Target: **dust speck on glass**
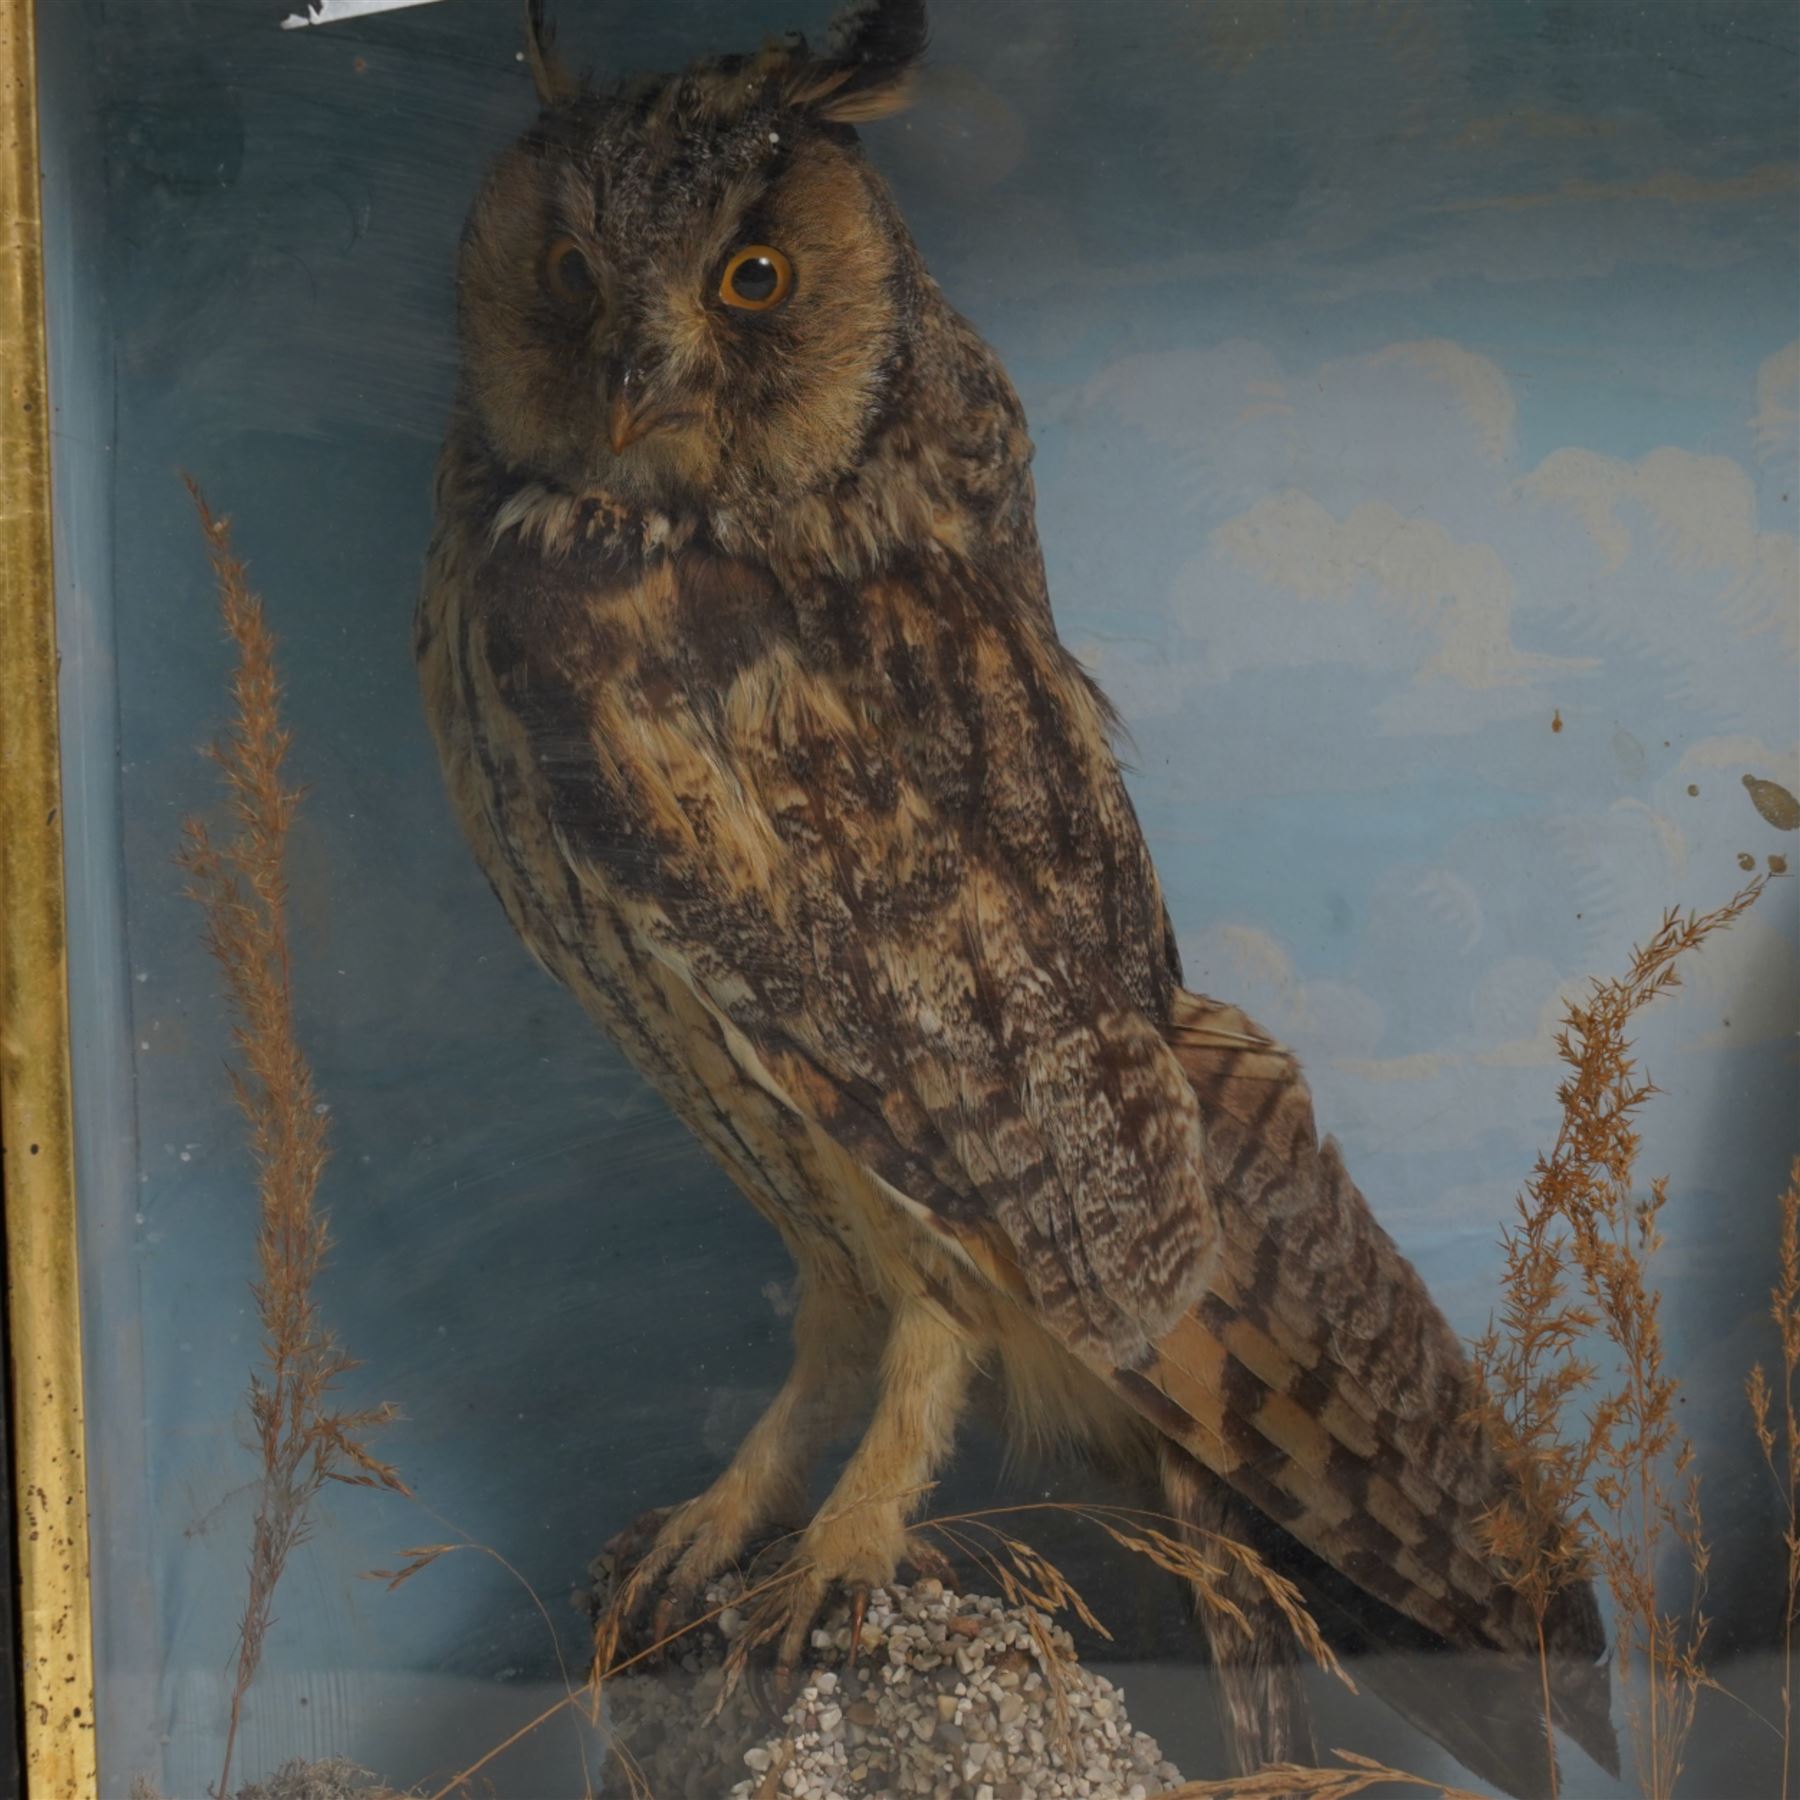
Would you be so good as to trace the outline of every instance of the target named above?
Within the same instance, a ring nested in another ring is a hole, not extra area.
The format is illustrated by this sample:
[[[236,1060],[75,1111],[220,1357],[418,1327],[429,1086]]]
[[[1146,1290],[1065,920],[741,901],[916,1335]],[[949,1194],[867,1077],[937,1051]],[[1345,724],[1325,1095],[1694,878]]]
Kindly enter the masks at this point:
[[[76,0],[38,17],[102,1793],[720,1795],[1154,1796],[1346,1753],[1445,1793],[1688,1796],[1784,1791],[1800,1280],[1792,1249],[1800,909],[1787,871],[1800,818],[1796,40],[1791,8],[1404,0],[988,1],[593,0],[593,4]]]

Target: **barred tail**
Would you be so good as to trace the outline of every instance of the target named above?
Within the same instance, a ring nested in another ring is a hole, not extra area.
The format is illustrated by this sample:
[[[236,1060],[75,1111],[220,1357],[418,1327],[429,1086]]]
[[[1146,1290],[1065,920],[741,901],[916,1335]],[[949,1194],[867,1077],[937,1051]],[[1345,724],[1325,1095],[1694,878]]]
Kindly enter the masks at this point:
[[[1317,1138],[1308,1089],[1292,1056],[1235,1008],[1181,992],[1166,1031],[1201,1104],[1209,1198],[1221,1222],[1221,1256],[1206,1295],[1166,1330],[1139,1366],[1113,1371],[1114,1387],[1172,1441],[1162,1463],[1170,1512],[1193,1522],[1224,1515],[1307,1594],[1326,1639],[1389,1704],[1480,1774],[1522,1797],[1550,1790],[1537,1623],[1487,1551],[1481,1522],[1512,1488],[1511,1476],[1469,1415],[1469,1371],[1462,1348],[1413,1269],[1371,1214],[1332,1141]],[[1544,1629],[1552,1717],[1604,1768],[1617,1771],[1604,1633],[1592,1590],[1584,1581],[1559,1596]],[[1234,1714],[1234,1754],[1265,1759],[1286,1754],[1297,1736],[1298,1671],[1259,1647],[1231,1655],[1228,1624],[1214,1637],[1226,1704]]]
[[[1216,1682],[1219,1714],[1233,1773],[1248,1776],[1270,1763],[1312,1764],[1316,1755],[1301,1678],[1300,1653],[1291,1629],[1262,1587],[1241,1565],[1226,1561],[1209,1592],[1195,1591],[1195,1611],[1206,1635]],[[1159,1472],[1164,1505],[1194,1548],[1204,1550],[1207,1537],[1221,1536],[1250,1543],[1255,1533],[1254,1514],[1196,1460],[1166,1440],[1159,1451]],[[1227,1602],[1244,1620],[1240,1626],[1218,1602]]]

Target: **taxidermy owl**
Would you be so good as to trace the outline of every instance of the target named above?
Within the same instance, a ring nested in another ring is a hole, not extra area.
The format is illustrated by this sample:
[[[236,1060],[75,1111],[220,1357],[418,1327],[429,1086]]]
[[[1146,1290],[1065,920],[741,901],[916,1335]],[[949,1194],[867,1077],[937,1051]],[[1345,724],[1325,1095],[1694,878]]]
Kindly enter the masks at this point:
[[[461,371],[415,637],[425,696],[453,803],[513,926],[712,1152],[790,1248],[800,1274],[793,1364],[784,1387],[714,1485],[670,1514],[632,1585],[670,1616],[771,1526],[804,1525],[756,1627],[791,1668],[829,1591],[865,1594],[916,1555],[908,1528],[974,1396],[996,1395],[1018,1440],[1135,1471],[1152,1506],[1188,1530],[1248,1540],[1300,1584],[1326,1636],[1388,1700],[1477,1771],[1526,1795],[1547,1787],[1534,1621],[1485,1548],[1480,1521],[1510,1490],[1495,1451],[1466,1420],[1470,1378],[1458,1342],[1353,1185],[1290,1055],[1233,1008],[1186,992],[1156,873],[1114,756],[1109,707],[1055,633],[1036,530],[1026,420],[1000,360],[939,291],[855,129],[899,110],[925,42],[922,0],[856,5],[817,52],[796,38],[603,89],[571,79],[538,26],[529,47],[542,113],[493,170],[468,220],[458,275]],[[1292,1638],[1262,1587],[1233,1569],[1218,1578],[1244,1620],[1202,1613],[1237,1766],[1311,1755]],[[1585,1585],[1564,1593],[1548,1619],[1552,1717],[1603,1762],[1614,1761],[1598,1611]],[[853,1418],[866,1428],[824,1505],[806,1519],[809,1467]]]

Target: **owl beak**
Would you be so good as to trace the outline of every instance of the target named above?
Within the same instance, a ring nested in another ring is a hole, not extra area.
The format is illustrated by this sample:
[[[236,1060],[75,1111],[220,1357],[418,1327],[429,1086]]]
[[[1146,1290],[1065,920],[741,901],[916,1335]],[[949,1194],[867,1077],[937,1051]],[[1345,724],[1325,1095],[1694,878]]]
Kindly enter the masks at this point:
[[[615,455],[621,454],[630,445],[655,428],[657,421],[657,409],[645,405],[641,397],[634,403],[627,389],[622,386],[613,393],[609,416],[609,445]]]
[[[622,454],[629,446],[652,433],[692,422],[694,415],[691,411],[661,403],[647,394],[632,395],[629,384],[621,384],[613,393],[608,416],[608,443],[614,455]]]
[[[658,359],[645,353],[633,335],[627,331],[609,359],[607,369],[607,431],[609,447],[615,457],[640,440],[652,434],[696,422],[695,411],[676,404],[681,395],[671,393]]]

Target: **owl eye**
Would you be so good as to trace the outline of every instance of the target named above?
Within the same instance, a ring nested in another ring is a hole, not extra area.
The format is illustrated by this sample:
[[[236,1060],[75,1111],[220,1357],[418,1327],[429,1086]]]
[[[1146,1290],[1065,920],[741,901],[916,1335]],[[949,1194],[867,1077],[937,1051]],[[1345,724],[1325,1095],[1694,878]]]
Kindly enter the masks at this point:
[[[543,268],[545,285],[554,298],[570,308],[591,305],[596,291],[594,277],[584,254],[574,237],[562,236],[553,240],[545,251]]]
[[[719,296],[728,305],[742,310],[763,311],[780,306],[790,295],[793,285],[793,270],[789,259],[779,250],[766,245],[754,244],[739,248],[727,259],[720,282]]]

